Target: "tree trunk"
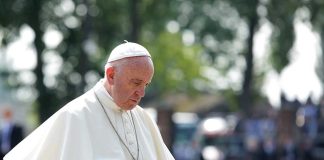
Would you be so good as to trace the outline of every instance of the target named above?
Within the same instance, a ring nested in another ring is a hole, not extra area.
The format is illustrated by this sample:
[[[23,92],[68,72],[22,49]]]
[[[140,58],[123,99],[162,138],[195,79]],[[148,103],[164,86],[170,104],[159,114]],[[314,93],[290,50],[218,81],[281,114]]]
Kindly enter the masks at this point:
[[[43,0],[33,0],[33,2],[27,9],[30,16],[27,23],[31,26],[35,33],[35,37],[34,42],[35,47],[37,56],[37,64],[34,70],[34,72],[36,75],[36,89],[38,90],[37,107],[39,114],[39,120],[40,122],[44,122],[51,114],[48,109],[50,104],[47,102],[50,102],[50,98],[49,93],[43,81],[44,79],[43,67],[42,54],[44,50],[45,46],[45,45],[42,40],[43,32],[41,29],[41,22],[40,18],[42,5]]]
[[[239,106],[243,108],[245,112],[249,112],[251,108],[252,104],[252,92],[253,64],[253,45],[254,34],[256,29],[257,23],[257,15],[253,16],[249,19],[249,28],[248,47],[247,54],[245,55],[246,67],[244,74],[244,79],[242,88],[242,92],[239,98]]]
[[[130,19],[131,23],[130,30],[131,31],[130,36],[130,41],[134,42],[138,42],[139,38],[140,21],[139,14],[139,5],[140,1],[138,0],[131,0],[130,3]]]

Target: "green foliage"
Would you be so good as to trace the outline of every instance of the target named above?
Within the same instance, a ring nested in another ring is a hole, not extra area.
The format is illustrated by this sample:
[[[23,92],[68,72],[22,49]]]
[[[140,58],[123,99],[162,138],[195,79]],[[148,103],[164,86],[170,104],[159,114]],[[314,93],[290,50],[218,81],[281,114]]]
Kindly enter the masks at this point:
[[[303,5],[305,6],[309,9],[310,13],[310,20],[313,25],[314,28],[320,32],[322,32],[324,24],[324,20],[322,16],[324,13],[324,1],[318,0],[312,0],[307,2]]]
[[[236,25],[239,18],[237,13],[235,9],[228,4],[227,1],[217,0],[219,1],[179,1],[178,18],[177,18],[180,25],[184,29],[190,29],[195,33],[196,41],[202,45],[204,52],[208,54],[213,62],[218,55],[225,54],[229,54],[229,50],[221,44],[225,42],[230,43],[236,39],[237,27]]]
[[[324,11],[324,1],[318,0],[311,0],[313,1],[309,1],[304,4],[309,10],[310,12],[310,22],[312,23],[314,30],[318,32],[321,39],[321,44],[322,53],[319,57],[317,63],[316,69],[316,73],[322,84],[322,87],[324,87],[324,21],[323,17]]]
[[[51,103],[51,105],[41,104],[45,111],[55,111],[54,105],[58,107],[83,92],[88,83],[86,80],[89,73],[103,76],[103,66],[109,54],[113,47],[132,37],[132,29],[139,33],[138,41],[148,48],[153,57],[155,65],[155,75],[153,81],[146,94],[149,100],[161,98],[166,94],[173,92],[193,94],[198,93],[196,82],[206,80],[201,75],[203,66],[208,64],[202,64],[201,57],[207,57],[208,61],[225,77],[232,68],[243,67],[236,65],[248,51],[252,42],[247,41],[251,19],[256,21],[253,32],[258,30],[260,16],[257,11],[260,7],[265,7],[267,11],[266,17],[273,26],[273,34],[271,40],[271,57],[270,62],[279,73],[289,62],[288,54],[295,38],[293,24],[295,10],[300,7],[302,1],[288,0],[284,1],[274,0],[251,0],[247,1],[237,0],[207,0],[203,1],[195,0],[180,0],[176,1],[170,0],[159,1],[155,0],[132,1],[120,0],[72,0],[72,10],[68,12],[63,11],[67,1],[44,0],[40,1],[16,0],[0,0],[0,28],[4,36],[1,47],[5,46],[16,38],[21,24],[29,24],[37,34],[39,46],[35,45],[39,59],[38,65],[43,63],[43,52],[54,51],[63,61],[60,73],[54,76],[55,85],[50,86],[43,84],[46,90],[39,90],[39,95],[44,95],[45,99],[43,102]],[[318,30],[323,30],[323,2],[319,0],[313,1],[303,1],[305,6],[311,8],[311,20]],[[43,48],[40,40],[48,28],[58,30],[63,36],[62,42],[55,48]],[[251,74],[254,80],[251,85],[252,96],[258,98],[264,74]],[[233,108],[237,110],[238,102],[234,100],[240,91],[230,88],[223,93]],[[195,34],[195,45],[186,46],[181,39],[181,32],[190,30]],[[165,25],[171,20],[177,21],[181,30],[174,34],[165,31]],[[96,49],[89,50],[85,48],[88,42],[94,43]],[[32,16],[35,10],[39,13],[39,21],[33,21],[37,18]],[[39,76],[39,82],[43,83],[44,79],[48,78],[45,72],[45,77]],[[131,10],[134,4],[138,9],[135,14]],[[137,17],[136,26],[132,20],[133,16]],[[42,67],[46,68],[46,62],[37,72],[41,72]],[[77,25],[73,26],[68,24],[75,21]],[[80,82],[74,81],[75,78],[81,78]],[[220,60],[224,65],[217,64]],[[10,77],[19,73],[12,73]],[[40,74],[35,71],[35,76]],[[253,38],[254,33],[250,33]],[[15,84],[18,88],[20,84]]]
[[[174,19],[176,16],[175,12],[178,8],[178,6],[174,5],[175,0],[165,0],[161,1],[157,0],[142,0],[141,2],[139,14],[141,23],[141,33],[149,32],[154,35],[158,35],[162,30],[162,33],[164,29],[166,24],[170,19]],[[144,38],[148,38],[146,37],[141,37]]]
[[[270,61],[273,66],[278,73],[289,63],[289,52],[292,46],[295,39],[294,26],[294,21],[295,11],[298,9],[299,5],[298,1],[293,0],[281,1],[275,0],[270,2],[266,5],[268,12],[268,17],[267,15],[268,20],[272,23],[273,27],[273,33],[271,39],[271,52]]]
[[[120,1],[116,0],[110,1],[102,0],[98,0],[95,5],[97,8],[99,13],[93,20],[93,31],[98,41],[98,45],[106,51],[102,54],[106,54],[113,49],[112,48],[118,44],[122,43],[124,39],[129,39],[128,35],[130,31],[131,25],[129,19],[129,14],[130,14],[128,5],[128,1]]]
[[[159,97],[171,92],[176,92],[178,93],[183,92],[189,94],[193,94],[197,92],[197,90],[195,87],[195,80],[203,80],[202,76],[200,75],[202,66],[203,66],[202,62],[200,61],[201,47],[196,45],[188,46],[184,45],[179,34],[172,34],[167,32],[163,32],[159,34],[157,39],[153,41],[145,43],[153,58],[155,69],[155,74],[151,86],[149,87],[148,94],[157,95]]]
[[[238,67],[232,62],[237,62],[241,57],[238,55],[244,55],[245,64],[246,70],[242,69],[243,80],[242,83],[242,89],[238,91],[234,90],[230,91],[230,88],[225,92],[229,102],[233,108],[236,108],[237,95],[241,93],[245,96],[244,101],[252,103],[250,95],[253,76],[253,55],[252,51],[253,45],[253,37],[258,27],[258,16],[256,12],[259,4],[259,0],[244,1],[234,0],[227,1],[223,0],[219,0],[215,1],[183,1],[180,6],[184,6],[180,13],[179,20],[183,27],[194,31],[197,36],[197,42],[203,46],[206,53],[208,53],[212,60],[212,63],[215,63],[219,72],[224,74],[224,75],[232,69]],[[222,60],[227,62],[225,63],[221,62],[218,68],[218,60],[220,56]],[[240,102],[239,106],[249,106],[249,104],[243,104]],[[244,47],[238,47],[237,43]],[[245,29],[245,34],[241,31]]]
[[[320,81],[321,81],[322,87],[324,87],[324,55],[322,54],[318,59],[318,61],[316,67],[316,73]],[[324,36],[323,34],[322,37]]]
[[[289,63],[289,52],[293,44],[295,38],[294,29],[292,22],[289,22],[292,24],[289,24],[285,23],[278,27],[277,30],[275,28],[275,34],[272,35],[271,40],[272,45],[271,46],[271,50],[270,61],[274,68],[279,74],[283,68]],[[276,35],[276,32],[280,32],[278,33]]]
[[[37,89],[39,97],[34,104],[41,117],[41,121],[45,119],[49,116],[64,104],[82,93],[93,83],[88,79],[100,78],[103,74],[103,67],[110,52],[115,46],[123,42],[124,39],[129,40],[133,31],[138,32],[140,41],[150,41],[159,37],[164,29],[166,23],[174,13],[175,6],[170,7],[172,1],[158,1],[152,0],[136,1],[114,0],[110,1],[102,0],[70,0],[59,1],[49,0],[37,1],[15,0],[6,1],[0,0],[0,28],[4,35],[4,39],[1,43],[6,45],[16,38],[21,24],[28,24],[34,30],[37,42],[34,43],[38,60],[34,74],[37,78],[37,84],[31,85]],[[58,74],[53,76],[49,76],[51,73],[41,70],[48,67],[48,63],[44,59],[44,55],[48,52],[52,52],[63,61]],[[41,40],[48,29],[54,29],[64,36],[62,42],[55,48],[47,48]],[[193,73],[183,73],[184,77],[188,82],[179,85],[182,91],[193,88],[190,84],[198,71],[198,69],[192,69]],[[155,88],[163,88],[157,92],[161,95],[173,89],[169,85]],[[182,63],[187,61],[185,57],[183,62],[175,66],[182,72],[187,66]],[[189,47],[177,52],[195,52]],[[137,25],[133,23],[134,15],[138,17]],[[86,48],[89,43],[95,47],[90,50]],[[178,36],[179,46],[183,46]],[[52,84],[45,83],[49,78]],[[173,86],[179,82],[171,81]],[[170,68],[168,72],[176,73]],[[157,81],[157,85],[161,85],[162,82]],[[138,10],[131,10],[135,6]],[[15,84],[18,88],[21,84]],[[132,30],[136,27],[140,27],[138,29]],[[13,77],[13,73],[11,75],[7,77]],[[156,72],[158,76],[160,72]]]
[[[239,13],[241,17],[245,18],[254,17],[256,14],[256,10],[259,4],[260,4],[260,0],[251,0],[247,1],[237,0],[232,0],[228,1]]]
[[[24,7],[27,3],[31,3],[25,0],[0,0],[0,26],[10,28],[12,27],[21,25],[25,20],[23,15],[24,13]],[[15,19],[13,22],[13,18]]]
[[[243,109],[241,108],[240,107],[239,102],[237,97],[238,97],[237,91],[236,93],[234,90],[230,89],[225,89],[227,90],[222,90],[220,91],[223,95],[226,100],[227,104],[228,102],[229,110],[232,111],[238,111]]]

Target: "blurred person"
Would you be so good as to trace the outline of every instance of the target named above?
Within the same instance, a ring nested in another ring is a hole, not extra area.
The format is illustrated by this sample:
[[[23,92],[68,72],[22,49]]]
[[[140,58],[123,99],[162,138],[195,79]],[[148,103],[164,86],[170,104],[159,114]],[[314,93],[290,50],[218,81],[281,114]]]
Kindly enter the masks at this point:
[[[278,155],[280,160],[296,160],[298,159],[298,155],[297,151],[298,151],[297,147],[294,141],[291,137],[285,137],[285,138],[282,145],[279,149],[279,151]]]
[[[275,120],[275,112],[271,109],[270,108],[267,112],[266,117],[262,118],[261,123],[260,121],[261,135],[261,159],[264,160],[273,160],[277,159],[277,145],[276,143],[277,127]]]
[[[190,143],[191,142],[184,142],[176,144],[175,144],[173,148],[173,154],[176,160],[191,160],[195,155],[194,156],[195,152],[195,151],[192,147]]]
[[[308,138],[313,139],[316,137],[318,128],[318,110],[314,103],[312,102],[311,98],[308,98],[307,102],[303,106],[298,109],[297,113],[297,117],[302,118],[302,130],[305,135]]]
[[[300,145],[301,151],[299,154],[299,157],[300,155],[301,159],[306,160],[312,160],[314,159],[312,154],[313,146],[313,140],[311,138],[307,137],[303,137],[302,141]]]
[[[323,134],[324,132],[324,97],[322,97],[320,101],[319,108],[319,114],[318,125],[318,129],[317,131],[319,135]]]
[[[0,142],[1,149],[1,153],[0,158],[2,159],[6,153],[7,153],[13,148],[21,141],[23,140],[23,127],[13,121],[13,113],[11,109],[9,108],[4,108],[2,112],[2,116],[3,120],[0,133],[1,137]]]
[[[270,138],[266,138],[262,143],[261,153],[260,157],[261,155],[260,159],[265,160],[276,160],[277,158],[277,150],[276,146],[275,139]]]
[[[255,114],[257,113],[252,113],[255,115],[253,115],[249,118],[245,120],[244,125],[244,145],[246,149],[248,158],[246,159],[253,160],[258,160],[260,157],[261,151],[262,133],[261,126],[261,122],[260,118]]]
[[[247,158],[245,159],[252,160],[259,160],[261,155],[261,147],[260,142],[256,137],[250,136],[245,138],[245,146],[247,153]]]
[[[110,159],[127,160],[175,160],[164,143],[158,128],[154,120],[138,104],[145,93],[145,89],[151,81],[154,71],[153,63],[149,52],[142,46],[136,43],[126,42],[113,49],[105,66],[105,76],[92,89],[69,103],[63,107],[53,115],[34,131],[10,152],[5,156],[4,160],[106,160]]]

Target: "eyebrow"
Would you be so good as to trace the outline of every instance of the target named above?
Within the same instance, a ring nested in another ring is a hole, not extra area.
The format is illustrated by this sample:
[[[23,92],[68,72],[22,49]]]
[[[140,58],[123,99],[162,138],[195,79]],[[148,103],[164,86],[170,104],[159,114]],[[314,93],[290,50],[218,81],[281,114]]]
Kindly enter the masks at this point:
[[[143,80],[137,79],[131,79],[130,81],[137,83],[143,83]],[[146,85],[147,85],[151,83],[151,81],[145,84]]]

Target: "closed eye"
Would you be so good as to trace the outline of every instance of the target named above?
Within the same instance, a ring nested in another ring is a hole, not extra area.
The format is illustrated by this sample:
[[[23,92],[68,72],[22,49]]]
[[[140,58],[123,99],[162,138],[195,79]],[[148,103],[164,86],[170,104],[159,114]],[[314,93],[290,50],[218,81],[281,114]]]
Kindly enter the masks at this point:
[[[132,78],[131,83],[136,86],[144,85],[144,81],[137,79],[133,79]],[[146,88],[150,83],[151,82],[147,83],[145,85]]]
[[[133,84],[136,86],[140,86],[142,84],[142,80],[134,79],[132,79],[131,82]]]

